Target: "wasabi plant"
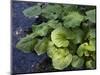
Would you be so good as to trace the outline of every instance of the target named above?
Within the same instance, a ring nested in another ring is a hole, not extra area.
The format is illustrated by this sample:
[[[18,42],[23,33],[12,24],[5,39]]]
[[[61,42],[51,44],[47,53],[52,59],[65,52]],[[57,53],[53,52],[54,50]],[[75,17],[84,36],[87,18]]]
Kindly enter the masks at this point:
[[[95,7],[87,7],[83,9],[83,7],[77,5],[51,4],[44,4],[40,3],[40,4],[33,5],[32,7],[26,8],[23,12],[23,13],[26,17],[30,19],[30,18],[38,16],[39,19],[40,17],[40,16],[46,19],[46,21],[42,21],[41,23],[32,25],[32,33],[27,35],[19,40],[20,41],[16,44],[16,48],[26,53],[32,52],[33,50],[38,54],[36,55],[41,55],[46,53],[48,56],[52,61],[52,65],[55,69],[62,70],[66,68],[71,67],[77,69],[85,68],[86,69],[95,69],[96,67],[96,17],[96,11]]]

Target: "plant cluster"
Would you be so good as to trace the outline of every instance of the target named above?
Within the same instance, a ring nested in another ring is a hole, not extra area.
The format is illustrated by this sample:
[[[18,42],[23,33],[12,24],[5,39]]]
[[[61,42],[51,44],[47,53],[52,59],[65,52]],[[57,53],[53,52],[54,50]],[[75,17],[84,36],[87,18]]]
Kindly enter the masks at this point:
[[[26,17],[30,18],[34,17],[38,17],[38,18],[42,17],[46,19],[46,21],[42,21],[41,23],[32,25],[32,33],[27,35],[19,40],[19,41],[16,45],[16,47],[26,53],[31,52],[34,50],[37,54],[37,55],[41,55],[45,53],[47,54],[50,59],[51,57],[52,63],[52,64],[55,69],[62,70],[70,66],[78,69],[84,67],[88,69],[93,69],[97,66],[95,66],[96,62],[96,34],[96,21],[95,14],[96,16],[96,11],[95,7],[88,7],[88,6],[85,8],[77,5],[51,4],[44,4],[40,3],[35,5],[24,10],[23,13]]]

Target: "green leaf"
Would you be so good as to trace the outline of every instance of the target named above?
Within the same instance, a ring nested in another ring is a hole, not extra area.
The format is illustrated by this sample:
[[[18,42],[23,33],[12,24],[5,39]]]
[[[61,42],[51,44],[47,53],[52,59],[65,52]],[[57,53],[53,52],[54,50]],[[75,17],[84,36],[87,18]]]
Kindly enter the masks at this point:
[[[95,49],[94,45],[88,45],[84,47],[85,50],[90,51],[95,51]]]
[[[69,54],[69,50],[66,48],[57,48],[57,50],[54,55],[54,58],[59,56],[60,55],[64,57],[68,55]]]
[[[53,31],[52,31],[51,35],[51,39],[56,46],[59,47],[67,47],[69,44],[68,38],[67,35],[68,37],[67,32],[68,34],[67,30],[63,29],[65,28],[60,27],[58,28],[57,28]]]
[[[77,51],[77,54],[80,56],[84,56],[82,55],[86,53],[84,52],[91,51],[95,51],[95,46],[92,44],[84,43],[80,45]]]
[[[95,51],[96,50],[95,47],[96,49],[95,44],[95,39],[91,39],[90,41],[89,39],[89,44],[84,47],[85,50],[90,51]]]
[[[77,28],[74,28],[73,31],[74,35],[73,33],[74,37],[75,38],[71,41],[75,44],[83,43],[82,42],[84,37],[84,33],[81,29]]]
[[[50,48],[49,49],[47,52],[47,55],[51,58],[53,58],[55,53],[57,52],[57,48],[53,46]]]
[[[70,12],[68,15],[63,17],[64,22],[63,22],[65,27],[68,28],[72,28],[79,27],[81,23],[84,19],[84,16],[77,12]]]
[[[68,48],[69,49],[71,54],[76,54],[77,46],[77,45],[71,42],[70,41]]]
[[[86,12],[87,18],[88,19],[92,22],[95,23],[96,21],[96,10],[94,9],[92,10],[90,10]]]
[[[90,40],[91,39],[95,39],[96,37],[96,30],[93,28],[91,28],[87,34],[87,38]]]
[[[27,53],[32,51],[34,47],[35,43],[36,45],[37,39],[32,37],[36,36],[32,34],[31,35],[27,35],[26,37],[20,39],[20,41],[16,44],[16,48],[23,51],[23,52]]]
[[[42,16],[43,16],[48,19],[57,19],[57,17],[59,17],[62,11],[62,10],[61,6],[57,4],[58,5],[52,5],[48,4],[47,6],[43,8],[42,12]]]
[[[90,41],[89,39],[89,44],[91,47],[90,51],[95,51],[96,49],[96,39],[91,39]]]
[[[34,33],[35,33],[39,36],[46,36],[50,31],[50,27],[45,23],[43,23],[39,25],[32,25],[32,29]]]
[[[84,51],[84,55],[87,57],[89,57],[90,56],[89,51],[85,50],[87,51]]]
[[[63,16],[65,16],[72,12],[78,11],[77,6],[75,5],[65,5],[67,4],[63,5],[63,13],[62,11]]]
[[[48,40],[47,38],[43,38],[42,40],[38,40],[38,42],[35,46],[34,49],[38,55],[39,55],[43,54],[47,52]]]
[[[86,45],[87,47],[88,43],[84,43],[80,45],[77,51],[78,56],[83,56],[83,55],[85,51],[85,47]]]
[[[64,62],[65,64],[65,68],[67,68],[70,64],[72,61],[72,54],[69,53],[65,58]]]
[[[49,42],[49,48],[47,52],[48,55],[52,60],[53,65],[55,69],[61,70],[69,66],[72,60],[72,55],[70,54],[68,49],[66,48],[56,48],[52,42]]]
[[[72,55],[69,53],[62,50],[64,49],[57,50],[60,51],[56,53],[56,54],[52,59],[53,66],[55,69],[62,70],[65,68],[67,68],[70,64],[72,60]],[[60,54],[60,52],[61,52],[61,53]],[[64,55],[65,55],[65,56],[64,57]]]
[[[39,5],[35,5],[33,6],[28,8],[23,11],[24,15],[27,17],[32,18],[32,17],[40,15],[42,10],[41,11],[41,7]]]
[[[95,52],[92,52],[91,56],[95,62],[96,60],[96,51],[94,51]]]
[[[50,20],[49,22],[48,20],[48,24],[47,22],[48,26],[49,26],[54,29],[58,27],[62,27],[62,24],[60,23],[56,20]]]
[[[59,56],[55,58],[52,60],[53,64],[53,66],[55,69],[62,70],[65,68],[67,68],[70,64],[72,60],[72,56],[73,55],[69,54],[65,57],[61,57]]]
[[[96,68],[95,63],[95,61],[91,60],[86,61],[86,64],[85,64],[88,69],[92,69]]]
[[[48,42],[47,55],[51,58],[53,58],[55,53],[57,52],[57,48],[55,47],[53,42],[51,41]]]
[[[55,57],[59,54],[63,55],[61,56],[67,56],[65,55],[69,54],[69,50],[67,48],[63,48],[61,49],[56,47],[52,41],[49,41],[48,46],[47,53],[50,58],[54,58]]]
[[[71,63],[72,67],[77,68],[81,68],[83,66],[84,62],[83,58],[81,58],[76,55],[74,55],[72,61],[72,65]]]

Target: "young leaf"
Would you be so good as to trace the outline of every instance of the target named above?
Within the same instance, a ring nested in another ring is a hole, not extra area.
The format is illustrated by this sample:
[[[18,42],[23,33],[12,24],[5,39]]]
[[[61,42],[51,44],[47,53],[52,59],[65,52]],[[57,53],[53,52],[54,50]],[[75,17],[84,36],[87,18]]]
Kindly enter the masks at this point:
[[[77,51],[77,53],[79,56],[83,56],[84,53],[88,51],[95,51],[95,46],[92,44],[84,43],[80,45]]]
[[[95,46],[93,45],[88,45],[84,47],[85,50],[90,51],[95,51]]]
[[[92,10],[90,10],[86,12],[87,18],[88,19],[92,22],[95,23],[96,21],[96,10],[94,9]]]
[[[89,44],[84,47],[85,50],[90,51],[95,51],[95,39],[91,39],[90,41],[89,39]]]
[[[33,6],[28,8],[23,11],[24,15],[27,17],[32,18],[32,17],[40,15],[42,10],[41,11],[41,7],[39,5],[35,5]]]
[[[64,23],[63,23],[66,28],[72,28],[79,27],[81,23],[84,19],[84,16],[77,12],[70,12],[67,16],[63,17]]]

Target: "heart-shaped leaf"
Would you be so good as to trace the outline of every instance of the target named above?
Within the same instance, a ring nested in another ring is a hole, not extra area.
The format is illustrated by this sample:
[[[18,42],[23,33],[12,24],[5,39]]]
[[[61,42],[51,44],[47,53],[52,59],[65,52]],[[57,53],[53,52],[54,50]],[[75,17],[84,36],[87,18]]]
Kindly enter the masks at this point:
[[[70,64],[72,60],[72,55],[68,52],[67,52],[62,49],[58,50],[60,49],[57,50],[60,51],[54,54],[56,55],[52,58],[52,62],[55,69],[61,70],[68,67]],[[61,53],[60,54],[60,52],[61,52]]]

